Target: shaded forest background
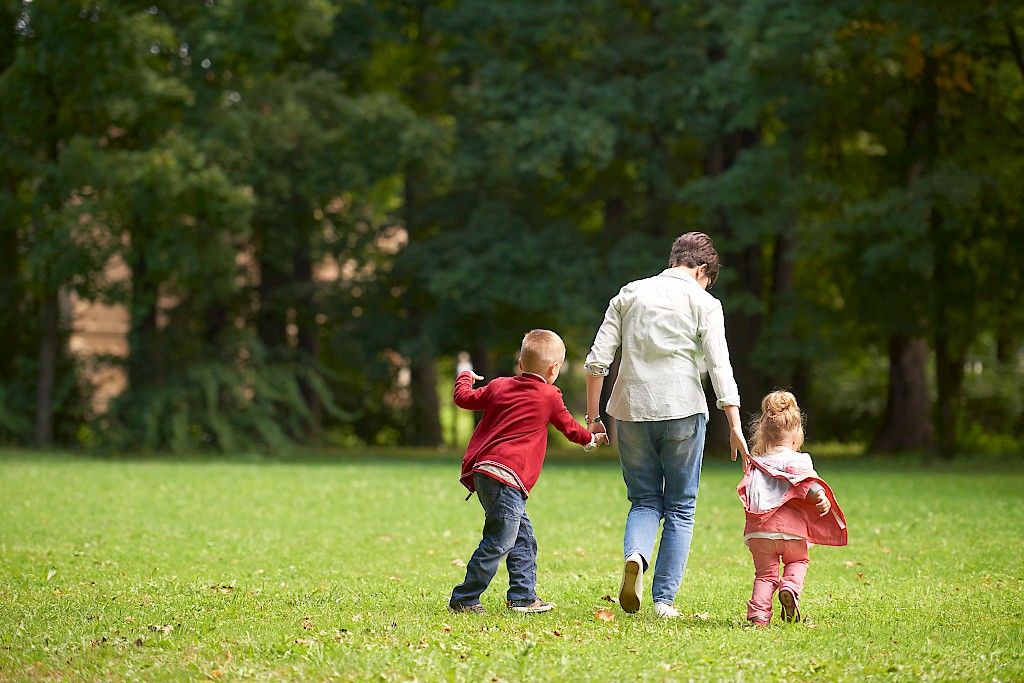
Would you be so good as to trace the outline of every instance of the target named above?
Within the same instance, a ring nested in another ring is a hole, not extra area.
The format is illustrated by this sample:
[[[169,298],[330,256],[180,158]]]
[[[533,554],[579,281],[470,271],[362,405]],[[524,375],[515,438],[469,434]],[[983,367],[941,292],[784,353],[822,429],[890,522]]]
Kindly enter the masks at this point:
[[[891,2],[838,0],[828,3],[774,0],[438,2],[352,0],[0,1],[0,443],[167,450],[276,448],[290,444],[441,444],[446,391],[458,352],[468,351],[481,375],[509,374],[522,332],[544,326],[561,332],[575,367],[585,354],[608,300],[624,282],[660,271],[677,234],[700,229],[716,239],[725,267],[714,292],[724,303],[734,366],[747,412],[770,387],[792,387],[807,412],[812,439],[860,443],[876,452],[931,451],[944,455],[1020,450],[1024,436],[1024,314],[1018,300],[1024,281],[1024,6],[1010,1]],[[127,341],[118,353],[84,353],[69,344],[82,302],[124,310]],[[572,407],[583,408],[579,368],[560,381]],[[97,400],[98,377],[118,376],[120,393]]]

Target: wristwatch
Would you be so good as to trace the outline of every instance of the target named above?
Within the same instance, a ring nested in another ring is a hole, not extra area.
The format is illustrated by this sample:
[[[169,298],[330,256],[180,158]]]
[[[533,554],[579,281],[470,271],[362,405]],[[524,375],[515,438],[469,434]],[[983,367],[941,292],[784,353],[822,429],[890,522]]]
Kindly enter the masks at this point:
[[[592,424],[603,423],[602,419],[599,415],[593,419],[591,419],[588,413],[585,417],[588,427]]]

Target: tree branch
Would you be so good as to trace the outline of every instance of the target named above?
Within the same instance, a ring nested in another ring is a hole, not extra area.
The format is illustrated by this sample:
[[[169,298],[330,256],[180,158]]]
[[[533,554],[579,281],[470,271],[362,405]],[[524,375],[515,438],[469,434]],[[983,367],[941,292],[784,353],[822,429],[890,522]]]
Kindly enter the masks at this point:
[[[1024,78],[1024,54],[1014,25],[1011,19],[1011,16],[1008,12],[1004,17],[1004,23],[1010,45],[1010,49],[1017,67]]]

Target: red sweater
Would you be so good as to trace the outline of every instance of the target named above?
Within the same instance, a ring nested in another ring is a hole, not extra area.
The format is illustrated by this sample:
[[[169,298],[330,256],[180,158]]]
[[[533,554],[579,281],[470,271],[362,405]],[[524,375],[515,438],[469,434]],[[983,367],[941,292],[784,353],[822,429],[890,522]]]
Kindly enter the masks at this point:
[[[469,410],[482,410],[484,414],[469,443],[464,457],[460,481],[472,492],[474,470],[481,465],[497,466],[512,475],[527,495],[538,479],[545,456],[548,432],[547,426],[550,422],[570,440],[581,445],[590,444],[592,434],[574,419],[564,404],[561,391],[538,376],[529,374],[513,377],[496,378],[483,387],[474,390],[470,372],[461,372],[455,381],[454,401],[457,406]]]

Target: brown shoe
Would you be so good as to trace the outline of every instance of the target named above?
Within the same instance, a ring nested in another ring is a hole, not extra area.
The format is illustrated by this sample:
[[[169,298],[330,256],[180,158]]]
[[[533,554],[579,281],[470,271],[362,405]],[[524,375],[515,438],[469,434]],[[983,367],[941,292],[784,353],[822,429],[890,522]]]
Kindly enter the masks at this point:
[[[769,621],[764,619],[749,619],[748,622],[749,626],[755,628],[769,628]]]
[[[779,589],[779,601],[782,609],[781,614],[783,621],[793,623],[801,620],[797,597],[793,591],[787,588]]]
[[[479,603],[473,604],[458,604],[450,603],[448,607],[449,610],[455,613],[471,613],[482,614],[486,612],[486,610],[483,605]]]
[[[549,611],[553,609],[555,605],[537,598],[533,602],[524,605],[518,604],[512,601],[507,601],[507,608],[510,610],[523,613],[541,613]]]

